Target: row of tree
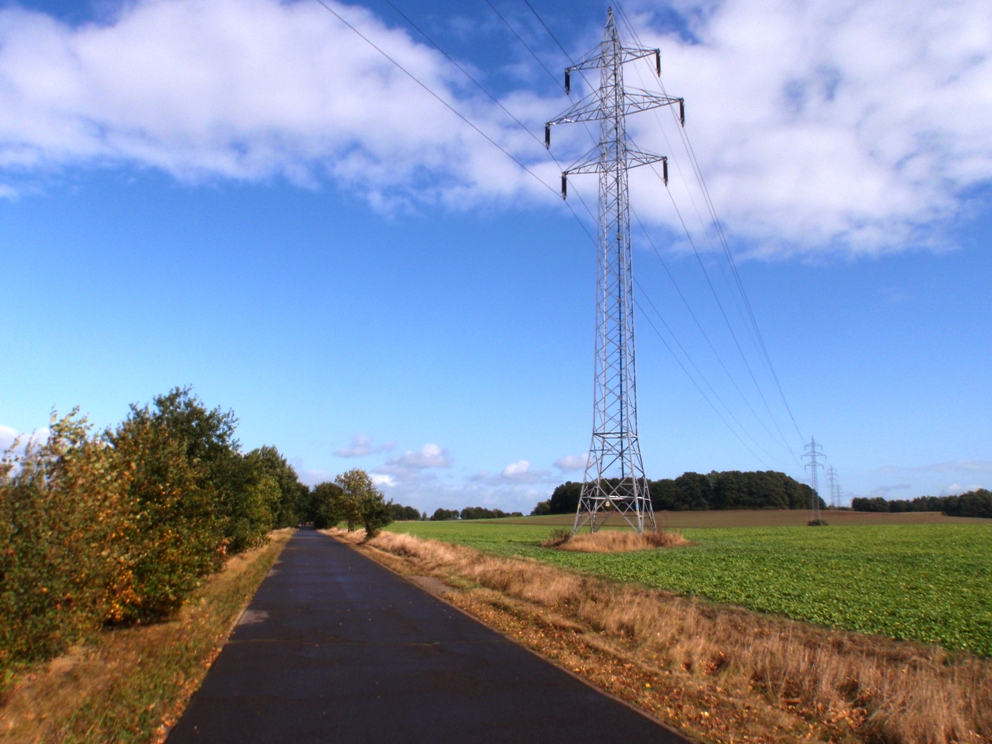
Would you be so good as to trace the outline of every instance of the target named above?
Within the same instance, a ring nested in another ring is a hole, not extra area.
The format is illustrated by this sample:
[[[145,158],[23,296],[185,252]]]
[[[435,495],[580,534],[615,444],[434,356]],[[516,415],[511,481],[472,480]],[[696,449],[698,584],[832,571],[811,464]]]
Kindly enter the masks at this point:
[[[734,471],[714,472],[705,475],[689,471],[675,479],[665,479],[647,482],[653,509],[674,511],[740,509],[802,509],[811,507],[813,492],[808,485],[800,483],[784,473],[769,471],[746,472]],[[582,487],[581,483],[569,481],[556,487],[549,500],[540,502],[531,514],[559,514],[574,513],[578,506]],[[821,508],[826,508],[825,502],[819,498]]]
[[[13,664],[53,657],[104,625],[155,621],[176,611],[209,573],[221,567],[228,556],[263,544],[272,528],[295,526],[309,507],[310,493],[275,447],[263,447],[244,453],[235,437],[237,419],[233,412],[207,408],[188,388],[176,388],[145,406],[132,405],[125,421],[99,433],[77,411],[53,420],[45,443],[9,447],[0,461],[0,684]]]
[[[442,521],[458,519],[464,520],[487,519],[492,519],[523,516],[522,512],[505,512],[499,509],[493,509],[478,506],[474,507],[466,507],[461,510],[448,510],[441,508],[437,509],[430,518],[433,521]]]
[[[867,498],[853,498],[852,509],[856,511],[877,512],[941,512],[949,516],[992,518],[992,492],[984,489],[979,489],[954,496],[923,496],[908,500],[887,500],[881,497]]]

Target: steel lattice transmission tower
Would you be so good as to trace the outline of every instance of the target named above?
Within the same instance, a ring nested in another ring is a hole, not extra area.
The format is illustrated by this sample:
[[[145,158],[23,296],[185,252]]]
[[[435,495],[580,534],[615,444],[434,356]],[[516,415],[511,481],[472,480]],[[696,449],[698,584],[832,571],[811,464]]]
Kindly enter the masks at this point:
[[[656,528],[638,440],[635,353],[633,279],[628,194],[628,168],[662,162],[667,185],[667,158],[631,148],[626,134],[625,119],[628,114],[676,104],[680,105],[680,119],[684,122],[684,101],[624,86],[624,63],[652,56],[660,76],[660,50],[624,46],[621,42],[612,9],[609,10],[603,41],[598,48],[565,71],[565,90],[570,93],[570,73],[599,69],[600,87],[570,108],[566,113],[546,124],[545,141],[550,148],[550,128],[558,124],[599,121],[599,142],[587,155],[562,173],[562,197],[567,198],[567,179],[570,174],[599,174],[597,308],[594,377],[594,416],[591,446],[573,532],[587,524],[594,533],[600,524],[602,513],[618,513],[640,533],[647,523]]]
[[[831,501],[832,506],[836,509],[840,506],[840,484],[837,482],[835,469],[832,465],[827,468],[827,476],[829,485]]]
[[[811,443],[804,446],[805,452],[802,458],[809,458],[809,462],[804,466],[810,471],[811,475],[812,494],[811,499],[811,520],[816,521],[821,519],[820,511],[818,485],[818,468],[825,467],[816,458],[826,459],[821,446],[815,442],[815,437],[811,437]]]

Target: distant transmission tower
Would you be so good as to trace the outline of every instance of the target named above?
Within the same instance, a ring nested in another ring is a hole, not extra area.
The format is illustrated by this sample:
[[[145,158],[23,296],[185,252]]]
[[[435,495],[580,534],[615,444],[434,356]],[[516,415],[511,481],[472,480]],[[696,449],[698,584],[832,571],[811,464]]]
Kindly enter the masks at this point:
[[[625,115],[678,103],[684,122],[684,101],[636,89],[624,89],[623,64],[653,55],[657,72],[660,76],[660,50],[624,47],[620,39],[611,8],[601,46],[565,71],[565,90],[569,93],[571,72],[600,69],[600,87],[558,118],[546,124],[545,141],[550,148],[550,128],[557,124],[600,121],[600,136],[597,148],[562,173],[562,196],[567,199],[567,179],[570,174],[599,173],[597,308],[594,377],[594,416],[591,446],[573,532],[588,524],[593,533],[600,525],[600,514],[619,513],[631,527],[642,533],[646,522],[656,528],[638,440],[635,358],[633,280],[627,169],[633,167],[661,162],[667,185],[667,158],[638,151],[629,146],[625,126]]]
[[[811,499],[811,521],[821,520],[818,489],[818,476],[817,469],[824,466],[816,460],[819,457],[826,459],[825,455],[823,454],[821,445],[816,444],[815,437],[811,437],[811,442],[803,447],[806,451],[803,457],[811,460],[804,466],[810,471],[811,475],[812,494]]]
[[[832,465],[827,468],[827,476],[829,485],[829,489],[832,507],[835,509],[840,506],[840,486],[836,479],[836,471]]]

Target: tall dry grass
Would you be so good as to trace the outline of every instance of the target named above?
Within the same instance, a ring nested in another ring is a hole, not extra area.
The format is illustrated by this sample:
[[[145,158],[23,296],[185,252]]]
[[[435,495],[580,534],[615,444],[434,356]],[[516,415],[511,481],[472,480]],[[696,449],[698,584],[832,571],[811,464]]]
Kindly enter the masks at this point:
[[[755,696],[769,706],[789,706],[805,717],[848,721],[861,740],[907,744],[938,744],[992,741],[992,662],[964,654],[952,654],[940,648],[827,629],[671,595],[661,591],[605,581],[529,560],[490,556],[470,548],[393,533],[383,533],[367,543],[371,547],[406,560],[417,572],[447,578],[458,577],[553,613],[608,640],[641,669],[680,676],[683,684],[705,685],[717,695]],[[361,532],[336,535],[355,544],[363,538]],[[759,739],[781,741],[781,737],[757,735]]]
[[[627,530],[619,531],[573,534],[567,533],[561,537],[553,536],[544,546],[566,551],[596,553],[605,553],[635,551],[684,546],[690,543],[681,533],[665,531],[651,531],[640,534]]]

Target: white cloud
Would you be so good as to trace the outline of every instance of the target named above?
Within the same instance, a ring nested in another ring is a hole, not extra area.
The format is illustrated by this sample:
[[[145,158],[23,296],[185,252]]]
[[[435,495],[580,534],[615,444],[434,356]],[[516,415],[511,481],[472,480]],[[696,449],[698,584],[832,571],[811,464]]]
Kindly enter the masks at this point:
[[[0,451],[7,450],[13,443],[18,436],[18,432],[14,429],[0,424]]]
[[[392,476],[385,474],[371,473],[370,478],[376,487],[392,487],[396,485],[396,481]]]
[[[110,22],[69,26],[41,13],[10,7],[0,11],[0,174],[0,198],[16,197],[17,181],[75,166],[121,165],[160,169],[182,180],[284,178],[307,186],[328,177],[385,209],[419,201],[463,208],[552,195],[316,3],[269,0],[139,0],[125,4]],[[969,209],[968,195],[992,180],[992,130],[986,125],[992,100],[992,5],[983,0],[752,0],[675,4],[695,37],[650,30],[655,2],[643,1],[636,21],[644,44],[661,46],[668,92],[687,98],[687,128],[721,218],[741,249],[765,256],[821,250],[874,254],[925,244],[941,247],[940,231]],[[437,51],[386,25],[366,8],[327,1],[351,23],[553,185],[558,172],[539,146],[476,91]],[[675,123],[662,114],[663,130],[651,112],[630,117],[629,127],[639,146],[672,158],[672,193],[691,222],[702,197],[684,187],[680,174],[691,172]],[[643,219],[679,234],[678,222],[649,169],[631,171],[631,199]],[[509,108],[535,131],[567,105],[523,90],[505,96]],[[562,160],[589,148],[581,127],[563,128],[553,147]],[[630,85],[654,85],[646,68],[634,66],[627,73]],[[595,178],[576,179],[576,188],[595,189]]]
[[[356,457],[363,457],[374,454],[378,454],[392,450],[395,446],[395,442],[388,441],[378,445],[374,445],[372,438],[359,432],[353,437],[349,446],[335,451],[334,454],[339,457],[347,458]]]
[[[255,180],[279,175],[301,184],[312,184],[326,174],[384,206],[397,198],[472,204],[491,197],[512,196],[539,188],[511,162],[318,3],[269,0],[142,0],[124,4],[112,22],[71,27],[41,13],[15,8],[0,10],[0,167],[9,173],[42,171],[73,165],[127,164],[161,169],[181,179],[227,178]],[[458,93],[463,79],[437,51],[413,41],[405,31],[389,28],[365,8],[328,1],[330,6],[443,98],[453,103],[507,149],[518,150],[530,137],[493,118],[494,107]]]
[[[525,460],[520,460],[507,465],[502,472],[502,477],[511,480],[520,480],[529,478],[532,475],[530,469],[530,463]]]
[[[566,473],[584,470],[587,464],[588,458],[588,454],[582,455],[568,455],[560,458],[554,461],[553,465],[562,472]]]
[[[955,474],[992,475],[992,461],[968,460],[958,460],[954,461],[948,461],[915,467],[886,466],[875,471],[880,474],[912,474],[916,473],[931,474]]]
[[[45,427],[36,430],[30,433],[25,433],[4,425],[0,425],[0,452],[5,451],[13,445],[15,440],[19,440],[18,445],[15,451],[18,453],[23,453],[26,447],[30,444],[37,446],[47,441],[49,434],[49,429]]]
[[[900,483],[900,484],[880,486],[875,488],[871,491],[870,496],[875,497],[879,496],[883,497],[887,497],[891,492],[910,489],[912,486],[908,483]]]
[[[390,468],[396,471],[422,470],[428,468],[447,468],[451,466],[452,459],[446,450],[433,443],[427,443],[419,450],[415,451],[409,450],[402,455],[388,459],[384,467],[377,469],[388,472]]]
[[[546,470],[536,470],[531,468],[531,464],[526,460],[520,460],[509,464],[497,475],[492,475],[489,471],[485,470],[468,477],[468,483],[496,487],[511,485],[546,483],[554,482],[550,472]]]
[[[686,98],[686,127],[719,212],[734,235],[756,241],[758,254],[841,246],[857,253],[879,253],[931,238],[929,227],[954,218],[962,209],[963,192],[992,178],[992,132],[987,125],[992,103],[992,6],[985,0],[730,0],[706,4],[682,4],[696,38],[691,41],[672,35],[641,33],[645,45],[662,47],[663,72],[669,94]],[[689,167],[673,120],[665,113],[667,140],[657,134],[657,121],[651,113],[632,116],[628,123],[640,146],[667,154],[685,171]],[[630,189],[636,209],[676,229],[676,217],[654,191],[639,186],[654,176],[641,171]],[[677,168],[672,168],[672,189],[687,219],[695,219]],[[642,78],[633,69],[627,81],[639,86]],[[654,85],[643,70],[644,85]]]
[[[968,492],[977,490],[983,487],[980,485],[975,485],[963,486],[957,483],[954,483],[941,490],[940,495],[942,496],[957,495]]]

